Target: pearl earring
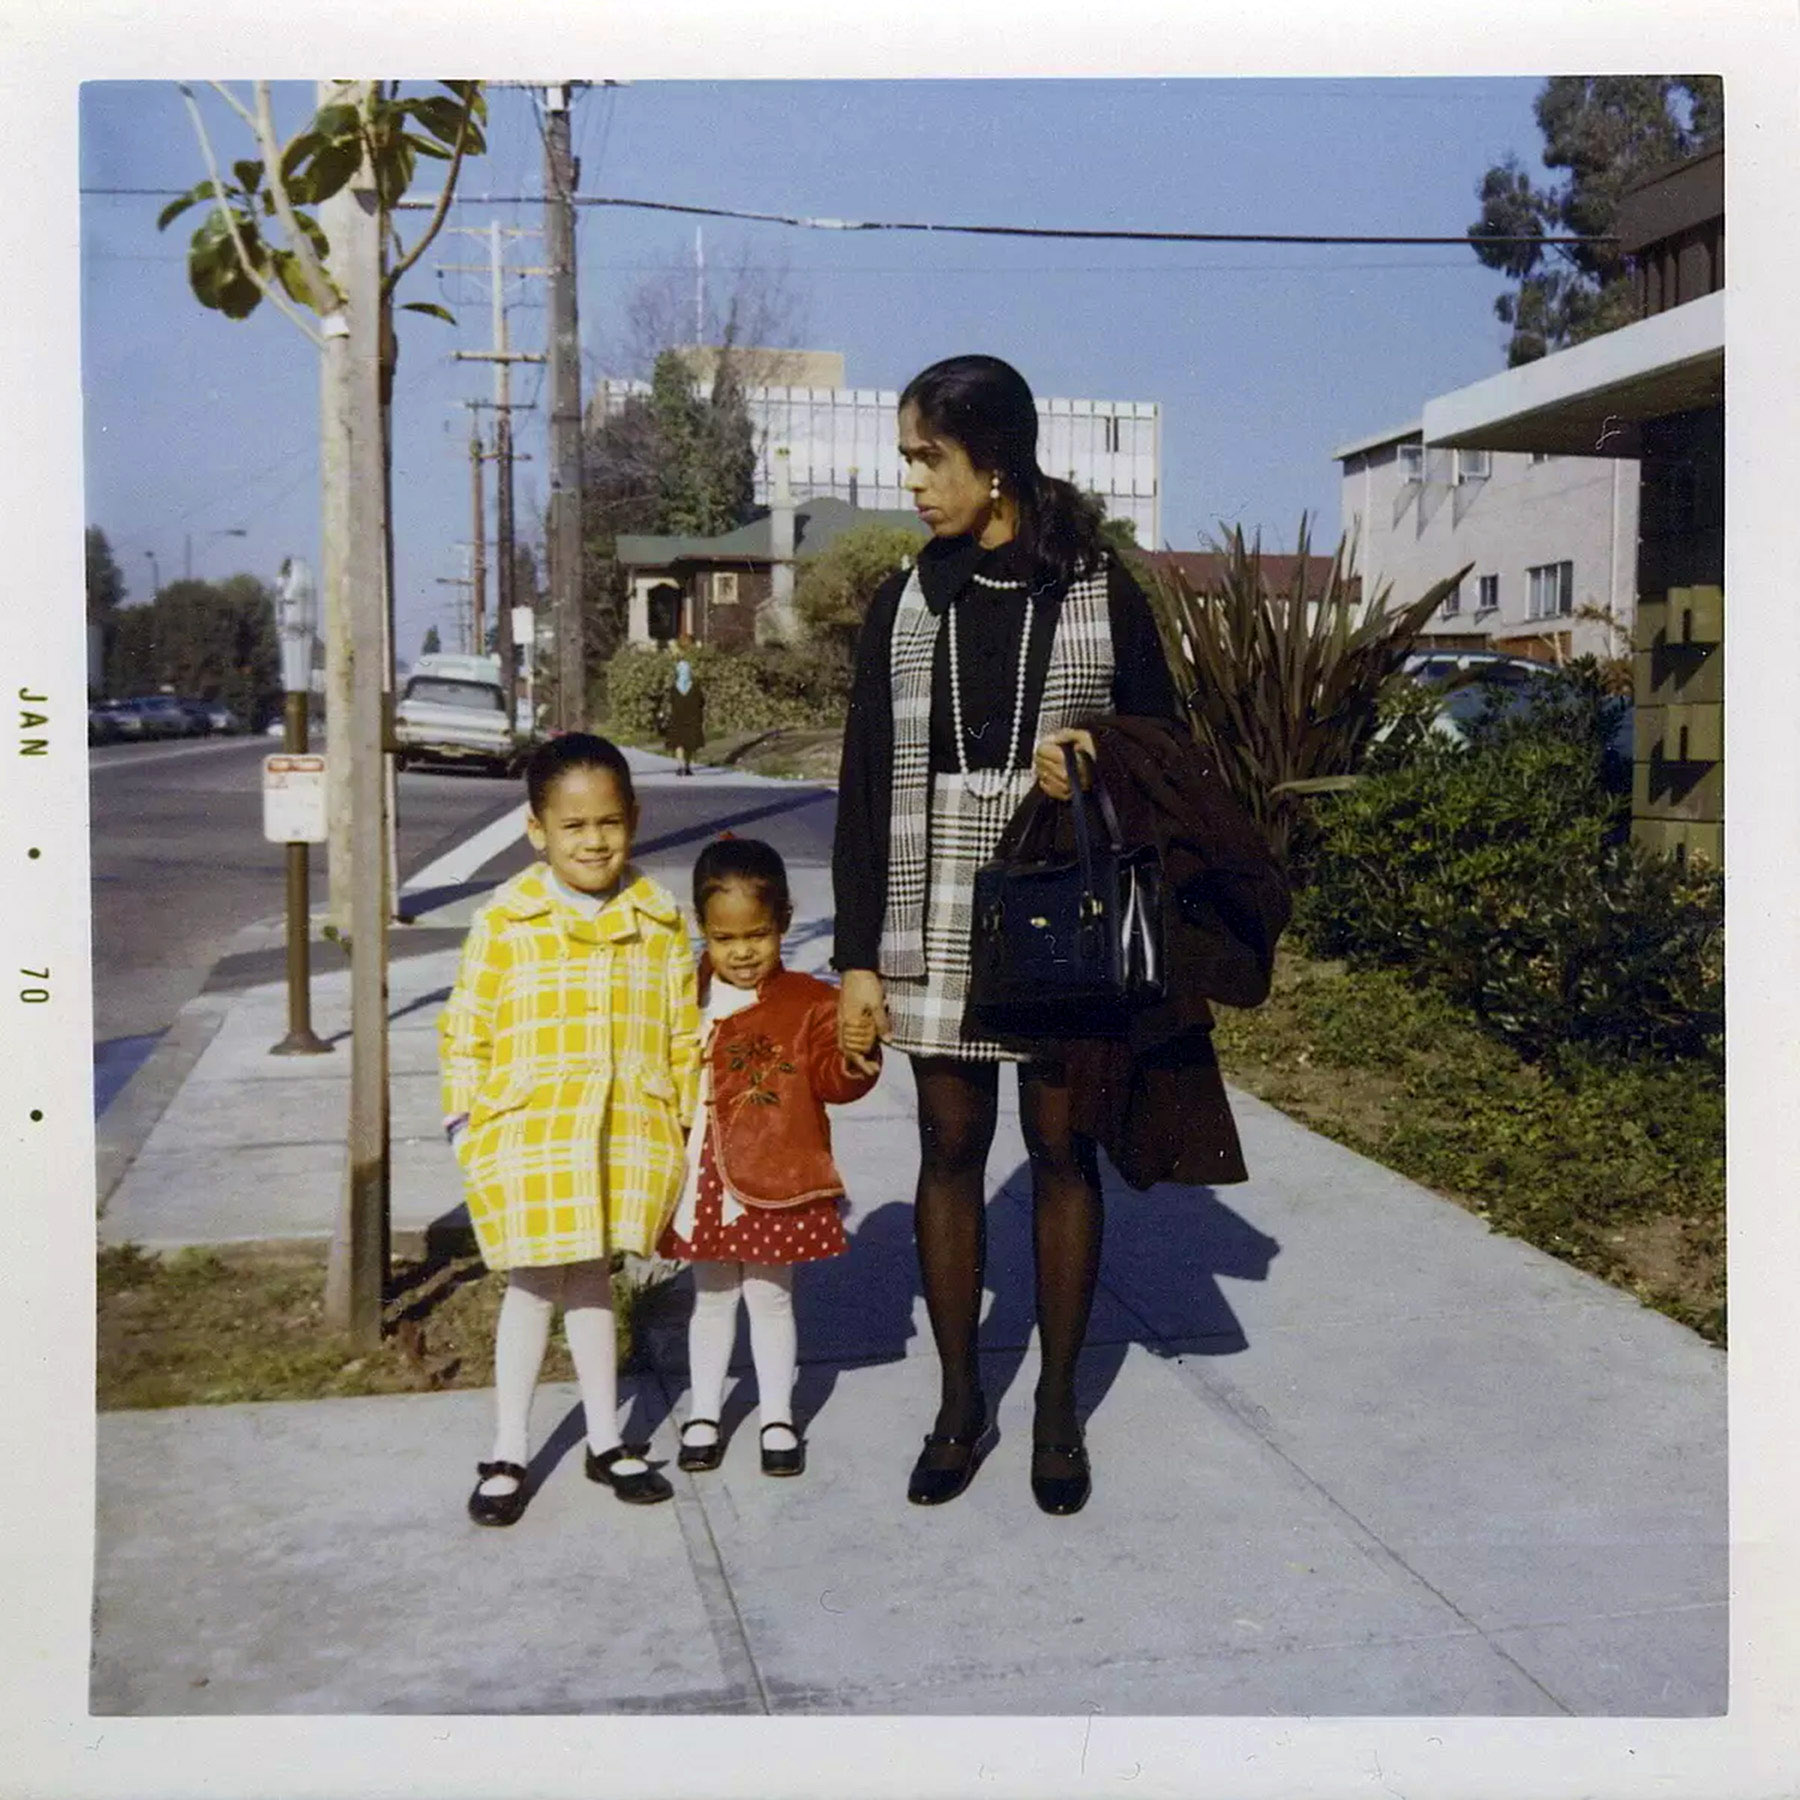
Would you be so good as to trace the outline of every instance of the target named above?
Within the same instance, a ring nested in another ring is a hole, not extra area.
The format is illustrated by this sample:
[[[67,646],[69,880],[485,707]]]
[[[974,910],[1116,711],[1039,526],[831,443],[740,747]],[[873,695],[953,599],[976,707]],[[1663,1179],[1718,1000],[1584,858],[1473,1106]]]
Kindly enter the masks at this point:
[[[1000,478],[996,471],[991,478],[989,495],[991,503],[997,504],[1001,497]]]

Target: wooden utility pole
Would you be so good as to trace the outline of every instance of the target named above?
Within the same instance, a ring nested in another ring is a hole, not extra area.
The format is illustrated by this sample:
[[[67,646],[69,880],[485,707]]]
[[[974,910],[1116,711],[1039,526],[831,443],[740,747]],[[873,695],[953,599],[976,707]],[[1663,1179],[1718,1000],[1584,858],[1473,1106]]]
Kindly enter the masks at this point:
[[[472,487],[472,559],[470,572],[473,652],[478,655],[485,652],[485,546],[483,462],[484,456],[478,430],[472,430],[470,444]]]
[[[494,348],[485,352],[455,352],[457,360],[488,361],[495,365],[495,458],[497,462],[496,503],[496,634],[508,720],[516,726],[517,682],[512,620],[514,535],[512,409],[510,371],[513,362],[545,362],[543,354],[511,351],[506,315],[502,237],[532,235],[527,228],[504,228],[494,221],[485,232],[470,228],[453,228],[466,235],[487,237],[491,254],[488,265],[446,264],[446,269],[490,274]],[[543,270],[514,268],[513,273],[542,274]]]
[[[585,664],[581,607],[581,376],[577,305],[575,190],[579,171],[571,153],[570,84],[546,86],[544,99],[545,193],[545,244],[549,272],[550,330],[549,510],[546,534],[548,589],[557,647],[557,723],[562,730],[583,730],[587,722]]]
[[[349,717],[338,724],[336,756],[351,763],[351,852],[355,874],[351,904],[352,982],[352,1064],[346,1176],[338,1230],[333,1241],[326,1288],[327,1321],[364,1348],[378,1345],[388,1252],[390,1183],[387,1042],[386,716],[386,605],[382,418],[380,397],[381,227],[372,170],[366,161],[351,185],[341,238],[333,238],[335,268],[347,296],[349,454],[345,591],[350,618],[351,686]]]
[[[467,606],[468,596],[473,587],[472,579],[464,577],[436,577],[435,584],[460,589],[462,593],[457,602],[456,623],[456,640],[463,653],[481,654],[479,645],[471,643],[470,634],[471,619]]]

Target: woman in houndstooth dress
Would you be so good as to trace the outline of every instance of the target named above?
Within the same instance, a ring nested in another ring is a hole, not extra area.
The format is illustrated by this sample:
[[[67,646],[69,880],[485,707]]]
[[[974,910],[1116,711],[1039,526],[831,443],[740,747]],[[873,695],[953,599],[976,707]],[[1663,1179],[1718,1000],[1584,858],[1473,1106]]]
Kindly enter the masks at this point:
[[[863,629],[845,736],[834,859],[836,944],[844,1025],[873,1014],[886,1040],[914,1059],[921,1146],[914,1228],[942,1374],[941,1406],[909,1483],[909,1499],[931,1505],[956,1497],[973,1473],[990,1422],[976,1352],[985,1247],[985,1164],[997,1117],[999,1063],[1017,1063],[1021,1120],[1031,1164],[1041,1369],[1034,1408],[1032,1490],[1045,1511],[1072,1512],[1086,1501],[1090,1478],[1074,1400],[1075,1363],[1084,1338],[1100,1252],[1102,1213],[1096,1146],[1069,1125],[1069,1093],[1059,1068],[964,1031],[974,870],[991,857],[1009,816],[1034,785],[1066,800],[1061,744],[1093,745],[1076,722],[1106,712],[1176,719],[1179,706],[1147,600],[1100,539],[1098,509],[1036,464],[1037,408],[1025,380],[999,359],[971,355],[932,365],[902,394],[898,429],[907,485],[931,536],[916,561],[877,591]]]

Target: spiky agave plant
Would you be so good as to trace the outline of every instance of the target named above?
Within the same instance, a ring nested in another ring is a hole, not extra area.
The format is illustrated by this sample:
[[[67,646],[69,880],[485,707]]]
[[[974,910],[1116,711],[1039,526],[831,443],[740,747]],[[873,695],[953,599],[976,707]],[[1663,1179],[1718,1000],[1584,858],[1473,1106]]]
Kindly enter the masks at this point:
[[[1264,578],[1260,536],[1248,547],[1238,527],[1213,546],[1223,560],[1219,577],[1202,593],[1178,572],[1156,572],[1151,597],[1196,738],[1210,749],[1231,791],[1262,828],[1283,864],[1302,797],[1351,773],[1377,724],[1377,699],[1435,609],[1473,565],[1467,565],[1403,608],[1390,608],[1391,582],[1366,600],[1360,594],[1348,540],[1340,541],[1322,585],[1309,588],[1310,532],[1302,517],[1292,579],[1285,593],[1272,592]]]

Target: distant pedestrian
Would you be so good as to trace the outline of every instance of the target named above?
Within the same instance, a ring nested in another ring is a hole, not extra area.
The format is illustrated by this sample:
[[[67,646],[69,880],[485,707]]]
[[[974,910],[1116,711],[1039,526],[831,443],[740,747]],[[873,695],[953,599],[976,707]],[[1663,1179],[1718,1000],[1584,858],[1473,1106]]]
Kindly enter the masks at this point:
[[[793,1265],[843,1254],[848,1246],[839,1213],[845,1187],[832,1157],[826,1105],[851,1103],[871,1090],[880,1070],[873,1023],[854,1035],[849,1053],[839,1047],[836,991],[828,982],[783,968],[780,945],[793,917],[787,873],[779,853],[763,841],[725,837],[702,851],[693,874],[694,907],[705,941],[702,1092],[690,1138],[683,1199],[658,1248],[662,1256],[694,1262],[695,1300],[689,1328],[690,1411],[681,1431],[680,1468],[699,1471],[717,1468],[723,1456],[719,1420],[741,1296],[748,1315],[759,1402],[761,1469],[768,1476],[797,1476],[805,1467],[805,1446],[791,1412],[798,1348],[792,1301]]]
[[[921,1152],[915,1204],[915,1235],[942,1383],[939,1410],[909,1479],[908,1499],[926,1506],[954,1499],[971,1480],[993,1425],[977,1352],[985,1256],[985,1165],[996,1127],[1000,1062],[1017,1064],[1020,1119],[1031,1171],[1040,1363],[1033,1414],[1031,1488],[1044,1511],[1069,1514],[1085,1504],[1091,1483],[1074,1386],[1100,1259],[1103,1213],[1096,1141],[1073,1128],[1070,1080],[1061,1060],[992,1042],[965,1031],[975,869],[994,854],[1007,822],[1035,785],[1056,801],[1069,798],[1062,745],[1095,753],[1085,720],[1110,713],[1179,721],[1180,709],[1148,601],[1100,536],[1098,508],[1038,466],[1036,402],[1022,375],[996,357],[960,356],[925,369],[902,393],[897,422],[904,483],[931,534],[910,571],[897,572],[873,597],[862,632],[845,733],[834,854],[836,945],[845,1031],[873,1018],[882,1036],[913,1058]]]
[[[504,884],[473,920],[440,1030],[446,1128],[464,1177],[469,1211],[484,1261],[509,1272],[495,1345],[496,1436],[467,1509],[479,1525],[509,1526],[525,1511],[529,1412],[557,1304],[578,1376],[586,1421],[586,1474],[632,1504],[671,1498],[671,1485],[620,1442],[610,1255],[651,1252],[680,1192],[686,1127],[694,1112],[699,1060],[698,1019],[690,941],[675,898],[629,862],[640,812],[623,752],[603,738],[577,731],[540,744],[527,762],[528,837],[543,859]]]
[[[663,701],[663,731],[665,747],[676,754],[678,776],[692,776],[692,757],[704,746],[705,692],[686,653],[689,641],[682,639],[682,650]]]

